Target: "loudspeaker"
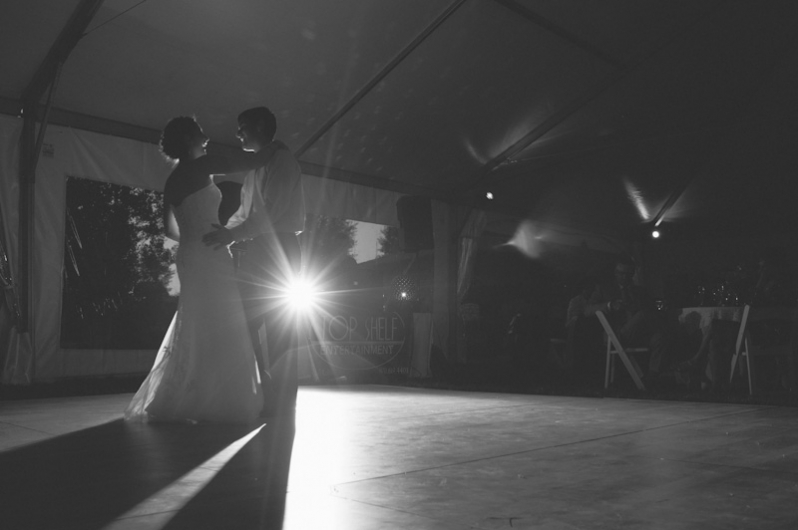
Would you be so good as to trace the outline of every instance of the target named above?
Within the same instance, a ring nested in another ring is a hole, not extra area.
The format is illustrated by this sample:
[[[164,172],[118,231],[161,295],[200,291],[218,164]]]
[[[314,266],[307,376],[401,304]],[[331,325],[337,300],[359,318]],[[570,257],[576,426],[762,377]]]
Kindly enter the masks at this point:
[[[401,250],[408,252],[430,249],[434,247],[432,224],[431,199],[418,196],[403,196],[396,202],[397,215],[400,226],[400,246]]]

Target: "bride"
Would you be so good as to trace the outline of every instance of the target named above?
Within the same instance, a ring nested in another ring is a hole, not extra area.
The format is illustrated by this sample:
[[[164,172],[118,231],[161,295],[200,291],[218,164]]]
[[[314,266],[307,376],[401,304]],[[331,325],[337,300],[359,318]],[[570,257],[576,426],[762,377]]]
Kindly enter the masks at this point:
[[[273,153],[272,149],[264,149],[257,154],[241,153],[233,158],[207,155],[205,148],[209,140],[195,120],[189,117],[176,117],[169,122],[162,133],[160,144],[162,153],[178,163],[166,181],[164,194],[166,235],[179,242],[176,262],[181,288],[177,310],[160,347],[153,367],[125,412],[126,420],[173,421],[251,422],[256,419],[264,406],[263,391],[236,281],[232,258],[229,252],[221,252],[202,244],[202,235],[218,222],[218,210],[222,194],[213,182],[212,175],[250,170],[264,165]]]

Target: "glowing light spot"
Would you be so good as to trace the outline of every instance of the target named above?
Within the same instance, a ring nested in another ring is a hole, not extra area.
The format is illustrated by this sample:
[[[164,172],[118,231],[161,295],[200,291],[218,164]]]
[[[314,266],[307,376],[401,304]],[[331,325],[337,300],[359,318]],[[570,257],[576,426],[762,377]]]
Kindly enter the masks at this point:
[[[313,283],[304,279],[298,278],[293,280],[286,290],[285,295],[288,303],[295,311],[305,312],[315,307],[319,301],[319,295],[318,291]]]
[[[525,220],[519,224],[514,235],[507,244],[515,246],[518,250],[529,258],[536,258],[540,257],[542,251],[540,241],[545,238],[542,231],[533,221]]]
[[[648,209],[645,203],[641,190],[634,185],[628,178],[624,178],[624,186],[628,197],[638,211],[643,221],[647,221],[651,218],[651,214]]]

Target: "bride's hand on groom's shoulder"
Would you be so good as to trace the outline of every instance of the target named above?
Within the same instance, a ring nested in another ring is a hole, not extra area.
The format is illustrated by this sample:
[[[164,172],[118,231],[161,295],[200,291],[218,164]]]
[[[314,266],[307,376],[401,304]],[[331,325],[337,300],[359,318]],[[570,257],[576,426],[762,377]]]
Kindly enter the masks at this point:
[[[207,246],[212,246],[216,250],[223,248],[227,248],[230,244],[234,243],[234,238],[229,229],[217,224],[212,224],[212,226],[215,230],[205,234],[202,239],[203,243]]]

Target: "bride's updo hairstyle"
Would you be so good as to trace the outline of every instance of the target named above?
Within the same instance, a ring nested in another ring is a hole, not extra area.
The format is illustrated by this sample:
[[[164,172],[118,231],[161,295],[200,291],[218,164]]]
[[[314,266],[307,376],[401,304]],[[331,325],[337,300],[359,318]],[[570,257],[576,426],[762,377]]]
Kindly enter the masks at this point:
[[[172,161],[180,160],[189,154],[189,143],[187,139],[197,132],[202,130],[193,117],[180,116],[172,119],[168,122],[161,135],[159,144],[162,154]]]

